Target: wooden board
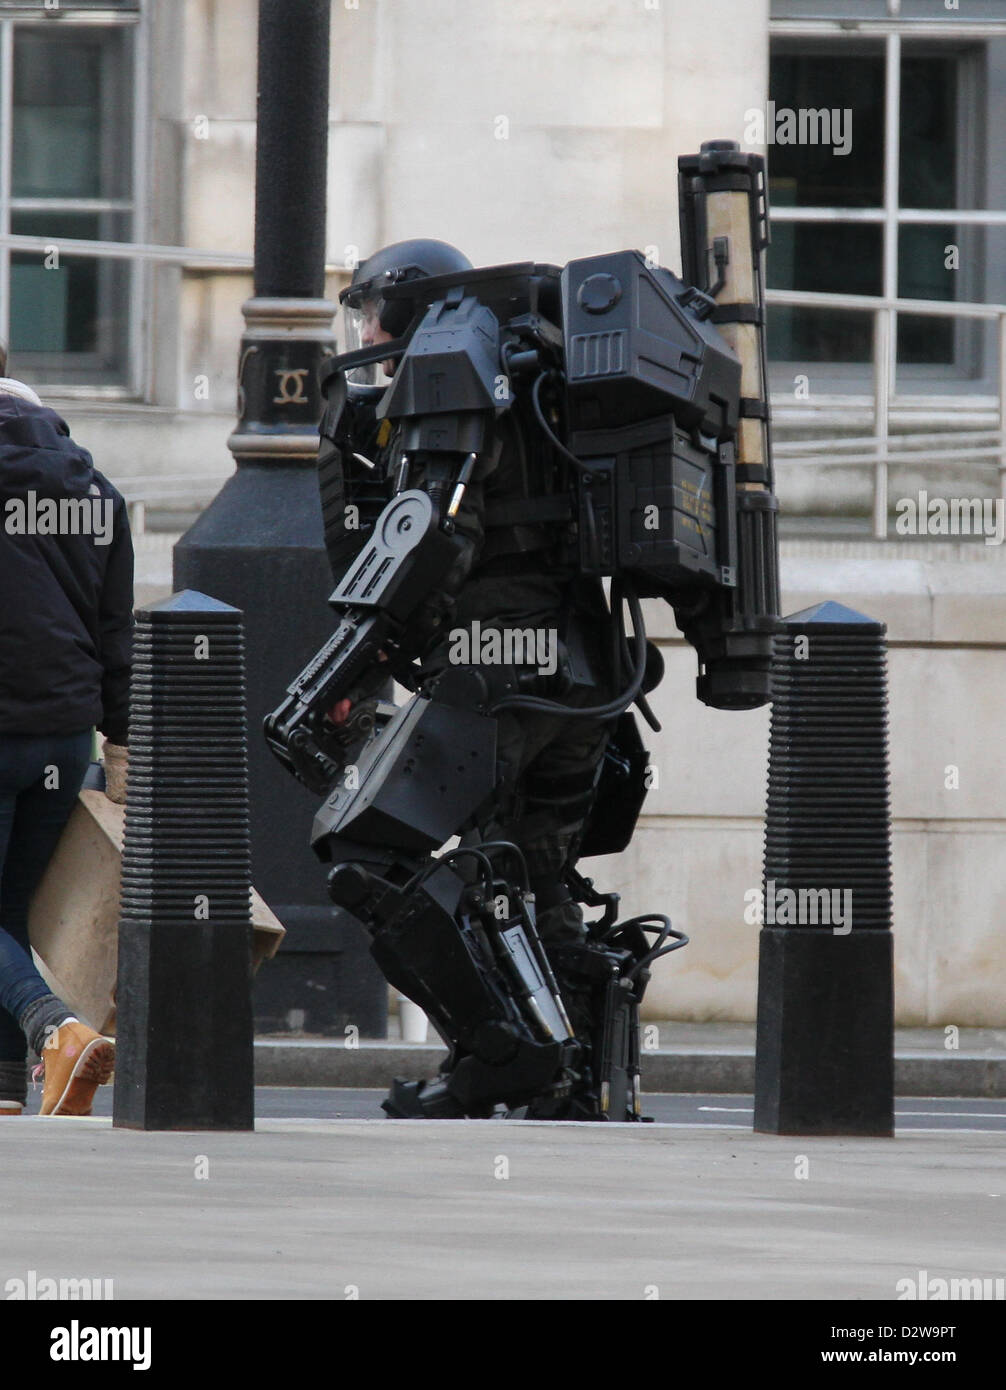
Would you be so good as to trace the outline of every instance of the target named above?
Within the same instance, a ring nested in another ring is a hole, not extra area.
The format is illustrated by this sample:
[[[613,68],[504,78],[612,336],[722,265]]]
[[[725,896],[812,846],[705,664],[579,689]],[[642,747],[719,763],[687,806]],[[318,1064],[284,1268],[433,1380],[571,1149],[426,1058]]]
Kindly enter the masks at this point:
[[[45,875],[32,900],[29,918],[29,935],[41,972],[51,987],[81,1019],[104,1034],[114,1034],[120,877],[125,807],[112,802],[99,790],[84,790],[81,794]],[[251,913],[253,932],[253,970],[276,953],[286,931],[258,893],[253,891]]]

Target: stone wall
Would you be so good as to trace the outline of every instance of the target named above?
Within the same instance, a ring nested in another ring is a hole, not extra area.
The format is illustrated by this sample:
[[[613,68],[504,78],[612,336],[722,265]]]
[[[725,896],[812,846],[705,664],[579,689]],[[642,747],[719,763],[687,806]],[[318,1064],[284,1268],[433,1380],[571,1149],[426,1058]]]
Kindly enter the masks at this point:
[[[782,547],[783,612],[795,612],[824,599],[833,598],[888,624],[890,744],[892,781],[896,1011],[900,1025],[1006,1026],[1006,942],[999,917],[1006,883],[1006,787],[1000,741],[1006,721],[1006,684],[1002,678],[1006,632],[1006,561],[1000,549],[977,542],[925,543],[788,542]],[[760,883],[769,711],[734,713],[706,709],[694,696],[695,653],[675,636],[670,610],[648,604],[651,633],[661,638],[668,674],[652,701],[665,732],[644,734],[658,778],[634,842],[622,857],[592,860],[586,870],[599,885],[622,891],[624,913],[663,910],[692,937],[690,946],[659,963],[644,1005],[648,1017],[750,1021],[755,1017],[758,927],[744,923],[745,892]]]

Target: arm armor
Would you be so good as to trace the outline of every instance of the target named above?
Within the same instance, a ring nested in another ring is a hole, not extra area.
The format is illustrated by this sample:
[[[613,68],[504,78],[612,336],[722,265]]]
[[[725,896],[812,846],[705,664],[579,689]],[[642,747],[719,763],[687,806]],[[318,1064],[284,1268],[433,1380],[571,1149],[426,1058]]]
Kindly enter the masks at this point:
[[[427,310],[375,415],[391,421],[395,434],[395,495],[374,522],[370,536],[349,565],[330,600],[339,621],[335,633],[288,688],[285,700],[264,722],[267,742],[280,761],[312,791],[326,794],[345,764],[345,740],[325,716],[337,700],[369,698],[392,673],[402,679],[408,666],[435,642],[483,541],[481,483],[499,456],[493,423],[506,404],[495,400],[496,382],[502,371],[499,324],[493,312],[473,298],[450,293]],[[335,405],[326,420],[333,447],[346,454],[341,425],[349,401],[343,376],[337,372],[329,394]],[[329,516],[339,505],[339,467],[327,473]]]
[[[317,468],[325,542],[334,580],[337,584],[350,563],[371,536],[376,521],[388,499],[388,486],[382,456],[375,408],[384,388],[353,386],[341,373],[332,378],[328,395],[329,404],[321,425]]]

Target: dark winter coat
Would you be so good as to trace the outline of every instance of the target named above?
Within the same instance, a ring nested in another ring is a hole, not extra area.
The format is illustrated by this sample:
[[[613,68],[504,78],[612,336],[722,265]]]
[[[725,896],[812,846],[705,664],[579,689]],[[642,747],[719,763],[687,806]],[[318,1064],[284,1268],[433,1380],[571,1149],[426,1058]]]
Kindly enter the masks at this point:
[[[0,733],[68,734],[96,726],[115,743],[126,742],[133,616],[133,551],[123,496],[94,468],[90,454],[71,440],[67,425],[53,410],[8,394],[0,394]]]

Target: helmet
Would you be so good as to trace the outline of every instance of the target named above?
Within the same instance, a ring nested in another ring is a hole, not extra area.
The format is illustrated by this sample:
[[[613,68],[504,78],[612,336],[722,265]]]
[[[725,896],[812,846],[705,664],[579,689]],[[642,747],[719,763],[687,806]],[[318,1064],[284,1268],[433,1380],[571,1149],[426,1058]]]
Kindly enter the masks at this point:
[[[414,302],[406,298],[385,302],[382,293],[389,285],[472,269],[472,263],[458,249],[442,241],[426,239],[412,239],[390,245],[374,253],[355,270],[350,285],[338,296],[344,310],[346,327],[346,351],[361,344],[363,323],[376,317],[380,328],[395,338],[404,334],[415,312]]]

